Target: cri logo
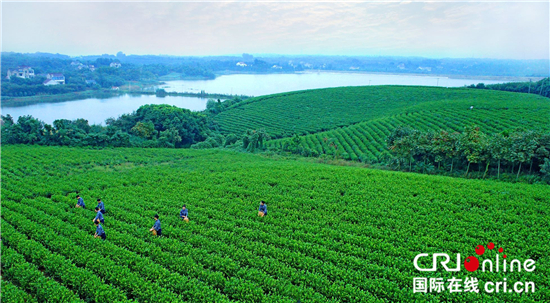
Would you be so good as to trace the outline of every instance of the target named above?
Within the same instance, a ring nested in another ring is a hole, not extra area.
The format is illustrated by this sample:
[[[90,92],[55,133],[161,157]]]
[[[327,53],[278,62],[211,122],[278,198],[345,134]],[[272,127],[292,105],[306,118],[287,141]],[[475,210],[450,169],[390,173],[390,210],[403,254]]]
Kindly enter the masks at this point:
[[[479,267],[479,261],[477,257],[473,256],[469,256],[469,257],[465,259],[464,264],[465,269],[471,272],[472,272],[476,271]],[[475,253],[480,256],[484,254],[485,252],[485,247],[482,245],[478,245],[475,249]],[[493,250],[495,247],[494,243],[490,242],[487,246],[488,250]],[[498,250],[499,254],[503,252],[503,248],[501,246]],[[506,257],[507,259],[507,255],[503,255],[504,260]]]
[[[426,253],[422,253],[417,255],[416,255],[413,261],[416,269],[420,271],[437,271],[437,266],[438,258],[445,258],[439,262],[445,270],[449,272],[456,272],[460,271],[461,255],[457,253],[456,264],[456,268],[450,268],[446,265],[449,263],[450,259],[449,255],[445,253],[434,253],[432,256],[432,268],[421,268],[418,264],[419,259],[430,255]],[[493,263],[493,260],[489,259],[484,260],[481,265],[483,273],[488,266],[488,271],[493,272],[493,264],[496,265],[496,272],[498,272],[502,265],[503,272],[507,272],[507,265],[509,265],[509,271],[514,272],[514,266],[517,266],[517,271],[521,271],[522,267],[522,264],[519,260],[515,259],[508,264],[506,259],[507,255],[502,253],[504,248],[500,247],[495,257],[495,262]],[[463,261],[464,267],[467,271],[473,272],[479,269],[480,265],[479,259],[475,256],[469,256]],[[535,261],[531,259],[527,259],[523,264],[523,268],[525,271],[532,272],[535,268]],[[484,245],[477,245],[474,252],[479,256],[483,255],[486,251]],[[488,250],[493,250],[495,248],[495,244],[491,242],[487,246]],[[502,254],[503,262],[500,262],[500,254]]]

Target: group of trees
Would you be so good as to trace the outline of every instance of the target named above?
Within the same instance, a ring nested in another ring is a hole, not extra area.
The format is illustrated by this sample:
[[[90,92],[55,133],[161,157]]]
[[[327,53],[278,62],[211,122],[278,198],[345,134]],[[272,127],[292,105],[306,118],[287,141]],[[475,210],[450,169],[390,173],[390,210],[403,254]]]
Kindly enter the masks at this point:
[[[500,178],[502,172],[514,173],[517,179],[521,173],[540,173],[550,176],[550,133],[532,130],[521,130],[492,134],[485,134],[477,127],[471,126],[466,128],[462,133],[441,131],[437,132],[425,132],[405,127],[400,127],[394,130],[387,140],[388,148],[393,157],[391,164],[399,169],[414,170],[424,172],[445,171],[452,173],[458,170],[463,171],[465,177],[474,170],[483,178],[492,173]]]
[[[203,114],[168,105],[144,105],[132,114],[123,115],[117,119],[111,118],[106,121],[107,126],[95,125],[89,125],[87,120],[79,119],[73,121],[64,119],[56,120],[50,125],[30,116],[22,116],[15,122],[10,115],[2,116],[2,144],[34,144],[43,145],[117,147],[169,147],[173,148],[188,147],[193,144],[205,140],[210,130],[207,126],[207,117]]]
[[[85,81],[71,81],[64,85],[56,85],[46,86],[42,84],[47,78],[42,76],[37,76],[33,78],[25,79],[12,76],[10,81],[2,81],[1,88],[1,95],[4,97],[22,97],[47,94],[51,95],[83,91],[87,89]]]
[[[2,81],[1,88],[1,94],[5,97],[20,97],[40,95],[51,95],[68,93],[88,90],[92,89],[109,88],[122,85],[128,81],[135,81],[140,79],[140,73],[130,67],[115,68],[110,66],[111,63],[116,61],[105,59],[98,59],[93,62],[86,62],[86,65],[94,65],[95,69],[94,72],[88,68],[79,68],[70,65],[73,60],[64,60],[58,59],[49,61],[46,57],[43,61],[29,60],[38,64],[32,66],[35,72],[36,77],[27,79],[20,78],[13,76],[7,81]],[[46,80],[45,73],[62,73],[65,78],[65,84],[46,86],[42,84]],[[30,59],[26,57],[19,58],[11,68],[21,65],[30,65],[26,60]],[[94,80],[96,84],[87,84],[85,80]],[[5,72],[3,68],[1,77],[5,78]]]
[[[212,118],[229,107],[242,101],[240,97],[224,100],[225,101],[209,99],[207,103],[207,109],[202,112],[196,112],[170,105],[143,105],[136,111],[130,114],[124,114],[117,118],[110,118],[105,121],[106,126],[96,125],[89,125],[87,120],[79,119],[73,121],[64,119],[55,120],[51,126],[31,116],[22,116],[15,121],[10,115],[2,116],[2,144],[30,144],[76,146],[153,147],[173,147],[178,148],[189,147],[195,143],[195,148],[203,148],[222,147],[235,144],[238,140],[246,142],[244,149],[253,150],[263,145],[269,137],[263,130],[255,131],[247,135],[239,136],[231,134],[226,137],[219,133],[219,128]]]
[[[228,148],[237,149],[242,151],[253,152],[265,149],[265,142],[271,139],[269,135],[263,128],[258,130],[248,130],[240,136],[233,134],[229,134],[225,136],[217,132],[210,135],[205,141],[197,143],[190,147],[196,149],[221,148]]]
[[[479,83],[476,85],[473,84],[467,87],[472,88],[483,89],[498,90],[514,92],[528,93],[540,95],[546,97],[550,97],[550,78],[545,78],[535,82],[530,81],[526,82],[512,82],[496,84],[485,85],[484,83]]]
[[[203,67],[197,64],[180,64],[174,65],[152,64],[147,65],[143,65],[141,70],[145,73],[150,73],[154,75],[159,77],[167,75],[171,73],[178,73],[183,76],[192,77],[199,77],[205,79],[215,79],[215,74],[211,70],[206,67]]]
[[[205,112],[210,115],[212,116],[220,113],[226,110],[230,107],[243,101],[243,99],[239,97],[234,97],[233,99],[229,99],[222,101],[219,99],[216,100],[212,99],[208,99],[206,104],[206,108]]]
[[[303,137],[299,136],[298,134],[294,134],[290,140],[283,142],[281,146],[276,148],[270,147],[271,150],[278,152],[289,153],[299,155],[305,157],[317,157],[323,154],[334,157],[335,159],[341,156],[340,150],[338,150],[338,147],[334,138],[324,138],[323,153],[318,152],[309,148],[303,141]]]

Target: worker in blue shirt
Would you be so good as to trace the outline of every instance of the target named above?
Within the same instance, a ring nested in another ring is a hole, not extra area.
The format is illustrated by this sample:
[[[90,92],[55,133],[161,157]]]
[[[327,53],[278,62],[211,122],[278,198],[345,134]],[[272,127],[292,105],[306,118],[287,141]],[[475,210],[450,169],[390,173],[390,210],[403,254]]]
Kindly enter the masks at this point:
[[[153,234],[154,235],[161,236],[161,224],[159,219],[159,215],[157,213],[154,217],[155,221],[154,225],[150,230]]]
[[[105,213],[105,208],[104,203],[100,200],[102,199],[97,199],[98,204],[97,206],[104,215]]]
[[[97,219],[98,220],[102,223],[104,223],[104,218],[102,213],[101,212],[99,207],[96,207],[95,210],[97,214],[96,215],[94,219],[93,220],[94,223]]]
[[[94,221],[94,222],[96,226],[96,232],[94,236],[94,238],[98,238],[101,237],[103,241],[104,240],[106,239],[106,234],[102,226],[101,225],[99,220]]]
[[[182,210],[180,212],[180,218],[185,221],[187,222],[189,221],[188,216],[188,210],[186,209],[186,205],[183,205]]]
[[[78,195],[76,196],[77,200],[77,203],[75,207],[78,208],[85,208],[85,205],[83,199]]]
[[[267,216],[267,204],[266,206],[265,201],[261,201],[259,208],[258,215],[261,217],[265,216],[266,214]]]

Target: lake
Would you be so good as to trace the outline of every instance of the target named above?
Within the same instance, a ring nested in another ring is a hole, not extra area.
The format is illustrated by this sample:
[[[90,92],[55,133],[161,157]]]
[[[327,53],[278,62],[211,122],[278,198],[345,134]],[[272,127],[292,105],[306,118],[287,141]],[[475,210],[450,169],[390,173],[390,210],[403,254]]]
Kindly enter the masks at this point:
[[[445,77],[355,73],[314,72],[310,73],[290,74],[237,74],[220,76],[213,80],[192,80],[170,81],[160,87],[167,91],[188,92],[199,92],[203,90],[208,93],[251,95],[256,96],[298,90],[345,86],[380,85],[410,85],[456,87],[482,82],[486,84],[500,83],[503,81],[467,79],[452,79]],[[24,115],[31,115],[49,124],[58,119],[69,119],[86,118],[90,124],[103,124],[106,119],[135,111],[143,104],[168,104],[196,111],[205,110],[207,99],[192,97],[158,97],[150,95],[124,95],[106,99],[88,98],[90,99],[53,103],[46,103],[17,107],[1,107],[2,115],[10,114],[15,118]]]
[[[51,125],[55,119],[65,119],[74,120],[78,118],[84,118],[88,120],[90,124],[103,124],[106,119],[112,117],[118,117],[123,114],[130,113],[136,110],[141,106],[147,104],[168,104],[196,111],[203,111],[206,107],[207,99],[203,99],[194,97],[174,97],[170,96],[162,97],[157,97],[154,95],[123,95],[115,97],[103,99],[91,98],[87,99],[55,103],[42,103],[19,107],[1,107],[2,115],[10,114],[14,118],[25,115],[31,115]]]
[[[503,81],[466,79],[453,79],[445,77],[414,75],[379,74],[324,72],[309,72],[294,74],[238,74],[221,76],[213,80],[170,81],[160,87],[167,91],[188,92],[198,93],[202,90],[208,93],[235,94],[240,94],[252,96],[258,96],[291,91],[332,87],[376,85],[412,85],[427,86],[460,87],[481,82],[487,84],[501,83]]]

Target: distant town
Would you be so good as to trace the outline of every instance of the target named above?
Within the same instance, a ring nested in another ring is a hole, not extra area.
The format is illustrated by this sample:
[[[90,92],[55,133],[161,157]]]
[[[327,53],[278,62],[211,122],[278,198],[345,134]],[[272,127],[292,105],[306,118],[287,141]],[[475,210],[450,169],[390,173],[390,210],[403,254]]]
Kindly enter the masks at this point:
[[[7,74],[5,78],[9,80],[11,77],[15,77],[23,79],[33,79],[35,76],[47,78],[41,83],[46,86],[57,85],[62,85],[66,84],[65,77],[63,73],[55,73],[35,74],[34,69],[30,66],[23,65],[16,68],[7,70]],[[86,69],[92,72],[96,70],[95,66],[91,64],[87,65],[77,61],[70,62],[71,67],[73,67],[78,70]],[[119,68],[122,66],[119,62],[112,62],[108,67]],[[98,83],[94,80],[85,80],[86,85],[95,85]],[[113,89],[118,89],[118,87],[113,87]]]

